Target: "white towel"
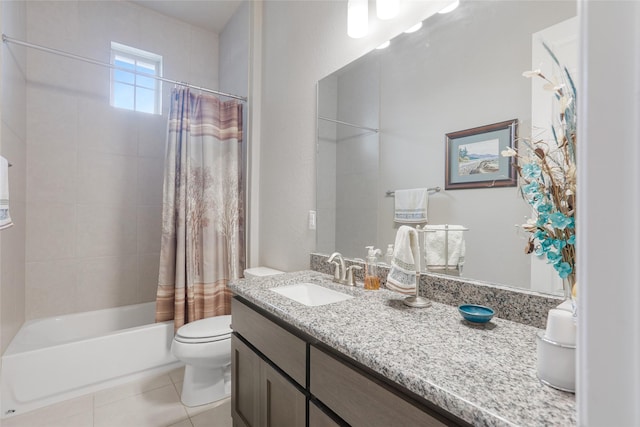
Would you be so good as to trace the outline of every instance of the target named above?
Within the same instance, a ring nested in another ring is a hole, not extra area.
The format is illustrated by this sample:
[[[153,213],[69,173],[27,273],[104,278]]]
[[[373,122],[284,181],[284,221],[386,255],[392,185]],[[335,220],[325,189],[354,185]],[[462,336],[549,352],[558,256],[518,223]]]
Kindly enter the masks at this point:
[[[401,226],[397,232],[395,241],[393,257],[391,263],[391,267],[387,279],[387,288],[391,290],[407,294],[415,294],[416,290],[416,277],[420,270],[420,252],[418,234],[414,228],[407,226]]]
[[[430,225],[424,227],[424,236],[425,260],[428,268],[433,267],[444,267],[446,263],[450,268],[455,268],[464,264],[465,252],[466,251],[463,227],[459,225],[448,225],[448,257],[445,259],[445,225]]]
[[[9,210],[9,194],[8,171],[9,166],[8,162],[4,157],[0,157],[0,230],[7,228],[13,225],[10,215]]]
[[[427,222],[428,194],[428,189],[424,188],[417,188],[419,189],[395,190],[394,194],[395,202],[395,208],[394,221],[400,223],[409,223],[413,224],[418,223],[423,223]]]

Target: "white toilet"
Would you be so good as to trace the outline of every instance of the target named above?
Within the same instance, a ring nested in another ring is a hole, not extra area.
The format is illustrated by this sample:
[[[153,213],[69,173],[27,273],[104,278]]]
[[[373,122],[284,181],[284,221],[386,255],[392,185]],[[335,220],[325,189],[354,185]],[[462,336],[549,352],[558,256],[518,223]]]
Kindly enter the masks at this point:
[[[244,277],[248,279],[283,274],[284,272],[279,270],[267,267],[255,267],[253,268],[249,268],[244,270]]]
[[[179,328],[172,343],[171,350],[174,356],[185,363],[185,370],[181,396],[181,400],[184,405],[191,407],[207,404],[224,398],[230,395],[231,389],[230,373],[231,351],[231,315],[223,315],[200,320],[189,323]]]
[[[228,397],[231,392],[231,373],[230,369],[231,357],[231,315],[224,315],[198,320],[187,324],[179,328],[173,340],[171,348],[172,354],[179,360],[185,363],[185,370],[181,396],[181,400],[184,405],[191,407],[203,405]],[[258,267],[245,270],[245,278],[252,278],[280,274],[284,272],[266,267]]]

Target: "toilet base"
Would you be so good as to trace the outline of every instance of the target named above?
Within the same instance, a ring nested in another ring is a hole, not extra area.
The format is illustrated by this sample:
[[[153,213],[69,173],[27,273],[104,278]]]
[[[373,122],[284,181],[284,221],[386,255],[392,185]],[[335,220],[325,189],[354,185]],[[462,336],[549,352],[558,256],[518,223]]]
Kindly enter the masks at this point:
[[[186,365],[181,395],[181,401],[185,406],[192,407],[208,404],[225,398],[230,396],[231,389],[230,374],[230,366],[223,368],[209,368],[195,367],[191,365]]]

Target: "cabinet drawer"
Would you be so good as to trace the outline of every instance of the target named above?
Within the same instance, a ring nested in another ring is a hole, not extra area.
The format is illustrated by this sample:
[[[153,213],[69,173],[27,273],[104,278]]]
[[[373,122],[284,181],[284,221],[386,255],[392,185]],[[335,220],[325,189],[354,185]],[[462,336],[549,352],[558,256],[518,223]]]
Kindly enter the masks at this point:
[[[232,329],[248,341],[290,377],[303,387],[306,387],[306,343],[301,339],[297,337],[234,298],[232,302]]]
[[[400,427],[419,426],[445,426],[442,422],[352,368],[315,347],[311,347],[310,356],[310,392],[329,408],[353,427],[366,426],[371,427],[376,426],[385,427],[396,426]]]

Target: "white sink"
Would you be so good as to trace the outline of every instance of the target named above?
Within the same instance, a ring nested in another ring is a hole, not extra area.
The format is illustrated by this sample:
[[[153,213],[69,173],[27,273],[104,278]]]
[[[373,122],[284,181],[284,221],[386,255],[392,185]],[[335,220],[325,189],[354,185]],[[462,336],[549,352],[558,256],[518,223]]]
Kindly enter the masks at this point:
[[[271,288],[270,290],[307,306],[318,306],[346,300],[354,297],[352,296],[311,283],[298,283],[300,284]]]

